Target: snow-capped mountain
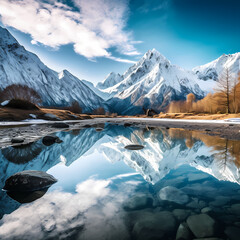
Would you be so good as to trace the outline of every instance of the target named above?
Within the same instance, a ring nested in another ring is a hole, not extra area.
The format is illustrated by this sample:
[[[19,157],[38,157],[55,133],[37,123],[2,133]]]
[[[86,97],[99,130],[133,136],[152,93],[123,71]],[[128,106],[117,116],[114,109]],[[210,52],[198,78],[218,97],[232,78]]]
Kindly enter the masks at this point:
[[[199,85],[198,81],[200,81],[195,73],[191,71],[187,71],[177,66],[173,65],[162,55],[154,49],[149,51],[143,56],[141,60],[127,70],[122,76],[123,80],[115,85],[104,90],[110,94],[115,93],[114,97],[108,102],[116,112],[124,114],[131,114],[142,113],[144,108],[152,108],[157,111],[161,111],[168,105],[171,100],[185,99],[186,95],[190,93],[194,93],[198,99],[204,97],[204,92]]]
[[[111,98],[108,102],[114,111],[120,114],[126,114],[133,115],[139,113],[143,113],[143,109],[151,108],[158,112],[164,110],[171,100],[184,100],[189,93],[194,93],[197,98],[203,98],[207,93],[212,92],[216,86],[216,82],[219,77],[225,68],[229,68],[233,73],[238,73],[239,69],[240,53],[227,55],[223,55],[216,60],[207,64],[193,69],[189,71],[172,64],[164,56],[154,49],[148,51],[136,64],[131,67],[122,75],[112,73],[102,82],[97,85],[103,93],[108,93]]]
[[[118,72],[117,74],[113,72],[111,72],[103,81],[98,83],[97,86],[97,88],[102,89],[106,89],[113,86],[117,84],[123,80],[123,76],[121,76]]]
[[[77,100],[85,112],[87,112],[102,106],[106,107],[103,103],[102,99],[80,80],[66,70],[59,73],[56,72],[44,65],[36,55],[28,51],[22,46],[16,40],[8,31],[9,30],[0,27],[0,89],[3,89],[9,85],[14,84],[19,84],[26,85],[36,90],[42,98],[43,102],[43,106],[69,106],[73,101]]]
[[[206,80],[213,79],[211,80],[217,81],[219,76],[224,72],[224,69],[230,69],[228,70],[232,73],[238,73],[240,69],[240,53],[237,53],[233,54],[227,54],[229,55],[224,54],[217,59],[207,64],[200,66],[194,68],[193,71],[198,75],[199,79]]]

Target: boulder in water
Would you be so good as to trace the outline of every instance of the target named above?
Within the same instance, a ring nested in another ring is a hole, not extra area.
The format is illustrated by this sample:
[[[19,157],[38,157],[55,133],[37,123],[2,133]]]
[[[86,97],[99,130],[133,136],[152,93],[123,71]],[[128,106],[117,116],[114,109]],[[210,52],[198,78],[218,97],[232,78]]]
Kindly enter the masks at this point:
[[[45,136],[44,138],[43,136],[42,142],[45,146],[49,146],[55,143],[61,143],[62,141],[62,140],[58,138],[60,137],[55,136]]]
[[[189,202],[189,197],[182,191],[176,188],[171,186],[167,186],[167,187],[162,188],[159,193],[159,195],[160,199],[165,200],[172,202],[174,202],[178,204],[187,204],[185,203]]]
[[[187,223],[190,229],[194,234],[195,236],[199,238],[210,237],[214,236],[214,235],[216,231],[216,224],[215,220],[206,214],[201,214],[197,215],[188,216]]]
[[[7,191],[26,192],[39,190],[44,189],[49,187],[53,184],[57,182],[57,179],[55,178],[51,175],[41,171],[28,170],[26,171],[19,172],[11,176],[6,180],[5,184],[6,185],[2,188]]]

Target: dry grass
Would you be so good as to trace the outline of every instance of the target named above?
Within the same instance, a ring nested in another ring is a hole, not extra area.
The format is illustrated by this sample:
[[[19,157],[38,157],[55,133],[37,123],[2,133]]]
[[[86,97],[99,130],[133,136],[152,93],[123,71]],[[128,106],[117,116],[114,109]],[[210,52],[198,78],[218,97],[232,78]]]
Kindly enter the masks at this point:
[[[236,114],[202,114],[184,113],[167,113],[163,114],[155,115],[154,118],[162,118],[179,119],[188,119],[205,120],[221,120],[231,118],[240,118],[240,113]]]
[[[54,119],[47,116],[44,114],[51,114],[55,115],[57,119],[64,120],[75,120],[90,119],[96,117],[96,116],[92,115],[91,116],[86,114],[76,114],[71,112],[67,110],[52,109],[48,109],[42,108],[34,110],[30,110],[16,109],[4,107],[5,108],[0,108],[0,121],[19,121],[27,119],[31,119],[30,115],[28,114],[32,114],[36,115],[37,119],[51,120],[55,120]],[[99,116],[97,116],[97,117],[101,117]]]

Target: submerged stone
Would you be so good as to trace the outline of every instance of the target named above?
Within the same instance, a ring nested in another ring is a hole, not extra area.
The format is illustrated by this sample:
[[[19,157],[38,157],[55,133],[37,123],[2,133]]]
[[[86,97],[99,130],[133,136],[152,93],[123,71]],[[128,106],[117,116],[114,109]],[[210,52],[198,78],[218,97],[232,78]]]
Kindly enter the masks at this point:
[[[176,228],[176,221],[172,213],[167,211],[164,211],[160,212],[146,215],[145,218],[144,218],[137,220],[133,228],[133,234],[136,238],[137,239],[145,240],[149,239],[166,239],[165,235],[171,235],[175,232]]]
[[[57,182],[57,179],[55,178],[51,175],[41,171],[28,170],[26,171],[19,172],[11,176],[6,180],[5,185],[3,188],[4,190],[11,191],[23,192],[34,191],[47,188],[51,186],[53,184]]]
[[[173,214],[180,222],[185,221],[190,214],[191,212],[190,210],[180,209],[174,209],[173,212]]]
[[[136,145],[133,144],[131,145],[129,145],[125,146],[125,149],[132,150],[140,150],[144,148],[144,146],[143,145],[139,145],[135,144]]]
[[[240,228],[231,226],[230,226],[226,228],[224,232],[228,237],[230,240],[239,240],[240,238]]]
[[[176,240],[188,240],[192,239],[192,234],[186,223],[181,223],[178,228],[176,236]]]
[[[149,197],[145,196],[135,196],[131,198],[130,198],[128,202],[124,204],[124,208],[127,210],[136,210],[143,209],[148,207],[152,207],[153,199]]]
[[[199,238],[210,237],[214,236],[214,235],[216,231],[216,224],[215,220],[206,214],[201,214],[197,215],[188,216],[187,223],[190,229],[194,234],[195,236]]]
[[[182,191],[176,188],[171,186],[167,186],[167,187],[162,188],[159,193],[159,195],[160,199],[165,200],[172,202],[174,202],[178,204],[187,204],[185,203],[189,202],[189,197]]]
[[[43,136],[42,142],[45,146],[49,146],[55,143],[61,143],[62,141],[62,140],[58,138],[60,137],[55,136],[45,136],[44,138]]]

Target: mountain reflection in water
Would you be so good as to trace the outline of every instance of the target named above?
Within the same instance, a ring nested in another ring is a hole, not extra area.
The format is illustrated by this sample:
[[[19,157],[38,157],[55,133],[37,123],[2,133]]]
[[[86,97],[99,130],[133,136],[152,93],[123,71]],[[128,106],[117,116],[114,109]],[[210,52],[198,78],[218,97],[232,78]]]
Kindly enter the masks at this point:
[[[144,128],[117,126],[106,124],[102,131],[97,131],[93,128],[81,129],[68,132],[60,132],[56,134],[63,142],[59,144],[54,144],[48,147],[38,141],[26,147],[16,148],[11,147],[3,149],[0,153],[0,180],[1,188],[9,176],[17,172],[30,169],[35,170],[48,171],[59,179],[59,182],[45,193],[37,193],[37,200],[31,203],[21,204],[11,198],[3,191],[0,195],[0,239],[121,239],[175,239],[179,224],[186,221],[189,215],[199,214],[204,209],[217,223],[213,233],[210,237],[232,238],[228,236],[229,227],[233,227],[237,232],[240,221],[240,197],[239,158],[240,142],[207,135],[202,133],[178,129]],[[171,200],[169,196],[165,199],[161,199],[160,191],[169,185],[188,197],[185,202]],[[144,146],[142,150],[134,151],[123,148],[130,144],[139,144]],[[166,224],[158,224],[166,220]]]

